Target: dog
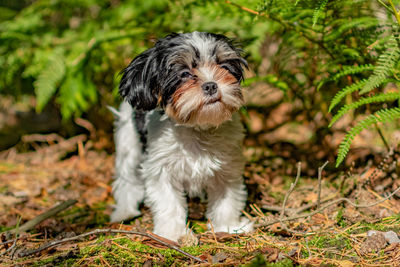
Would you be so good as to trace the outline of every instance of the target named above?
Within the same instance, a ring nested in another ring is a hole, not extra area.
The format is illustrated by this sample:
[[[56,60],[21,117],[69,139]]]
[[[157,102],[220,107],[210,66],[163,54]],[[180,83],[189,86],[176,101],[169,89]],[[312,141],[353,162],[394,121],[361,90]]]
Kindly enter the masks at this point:
[[[190,197],[198,196],[206,192],[208,200],[206,216],[211,221],[209,227],[217,232],[242,233],[252,231],[252,222],[240,214],[245,205],[247,194],[243,180],[244,159],[242,153],[242,143],[244,136],[244,130],[237,111],[244,103],[241,86],[247,62],[242,56],[242,51],[234,46],[232,41],[223,35],[203,32],[181,33],[173,33],[157,41],[153,47],[140,54],[123,70],[118,92],[125,100],[116,112],[115,133],[116,156],[115,165],[115,180],[113,184],[113,195],[116,202],[115,208],[111,215],[111,222],[118,222],[140,215],[139,204],[143,201],[150,208],[153,218],[155,234],[176,241],[183,236],[191,234],[191,230],[187,228],[187,209],[186,194]]]

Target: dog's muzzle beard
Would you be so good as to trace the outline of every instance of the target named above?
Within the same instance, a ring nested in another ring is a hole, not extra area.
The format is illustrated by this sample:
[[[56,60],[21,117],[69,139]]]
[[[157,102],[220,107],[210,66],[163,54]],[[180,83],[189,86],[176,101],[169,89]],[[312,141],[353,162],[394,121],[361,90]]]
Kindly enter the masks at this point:
[[[227,120],[231,119],[233,113],[237,111],[243,104],[243,98],[238,80],[225,69],[218,66],[208,65],[192,70],[193,75],[180,86],[175,91],[165,109],[167,115],[178,123],[193,126],[208,127],[206,126],[216,127]]]

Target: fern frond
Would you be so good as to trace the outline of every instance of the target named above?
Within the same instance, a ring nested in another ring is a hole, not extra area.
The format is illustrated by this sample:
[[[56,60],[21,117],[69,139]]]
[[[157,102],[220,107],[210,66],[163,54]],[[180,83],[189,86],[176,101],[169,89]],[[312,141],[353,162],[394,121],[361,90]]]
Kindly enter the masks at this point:
[[[393,92],[389,93],[383,93],[379,94],[369,97],[363,98],[356,102],[343,106],[332,119],[329,125],[330,128],[335,122],[349,111],[357,108],[363,105],[373,103],[386,102],[390,101],[399,100],[400,98],[400,93],[398,92]]]
[[[76,71],[71,71],[67,73],[65,80],[60,88],[59,96],[57,100],[61,107],[61,113],[64,119],[70,118],[73,114],[78,115],[87,110],[90,106],[90,104],[94,103],[97,99],[97,91],[95,86],[82,72]]]
[[[329,77],[325,79],[318,84],[317,89],[318,91],[322,86],[322,85],[329,81],[336,81],[343,77],[343,76],[352,75],[360,73],[367,71],[371,71],[374,70],[374,66],[371,64],[363,64],[365,65],[353,66],[343,66],[343,70],[342,70],[331,77]]]
[[[367,80],[365,79],[363,79],[344,88],[336,94],[332,100],[330,105],[329,108],[329,112],[331,112],[334,107],[347,95],[352,93],[358,90],[364,86]]]
[[[346,156],[350,148],[350,146],[355,137],[363,130],[367,128],[373,124],[379,122],[383,122],[383,123],[395,120],[400,118],[400,108],[395,108],[387,109],[383,109],[376,112],[370,115],[361,121],[357,123],[354,127],[350,129],[344,138],[339,146],[338,157],[337,155],[336,166],[337,167],[342,163]]]
[[[365,84],[361,90],[360,89],[360,94],[363,94],[369,92],[374,89],[380,86],[386,79],[386,75],[375,75],[373,74],[367,79]]]
[[[387,78],[398,61],[400,54],[400,50],[394,36],[392,36],[389,40],[387,44],[387,49],[384,53],[379,56],[377,64],[372,75],[370,76],[360,92],[360,94],[366,93],[378,87]]]
[[[313,15],[313,20],[312,18],[313,23],[312,26],[313,28],[316,24],[319,18],[321,13],[325,8],[329,0],[321,0],[319,4],[315,9]]]
[[[371,64],[364,64],[366,65],[352,66],[343,66],[343,70],[336,74],[332,77],[332,81],[336,81],[342,77],[344,76],[358,74],[356,73],[361,73],[366,71],[370,71],[374,70],[374,66]]]
[[[36,109],[39,113],[43,109],[48,102],[55,93],[57,89],[58,84],[63,78],[65,74],[66,67],[62,56],[57,53],[50,56],[46,65],[44,69],[39,74],[37,79],[34,83],[34,87],[36,96]]]
[[[367,17],[361,17],[350,20],[346,19],[339,19],[334,21],[334,24],[329,25],[334,28],[336,29],[333,31],[328,35],[324,38],[324,41],[329,42],[335,41],[337,39],[343,36],[347,31],[355,29],[366,29],[376,27],[379,25],[379,20],[375,18]]]

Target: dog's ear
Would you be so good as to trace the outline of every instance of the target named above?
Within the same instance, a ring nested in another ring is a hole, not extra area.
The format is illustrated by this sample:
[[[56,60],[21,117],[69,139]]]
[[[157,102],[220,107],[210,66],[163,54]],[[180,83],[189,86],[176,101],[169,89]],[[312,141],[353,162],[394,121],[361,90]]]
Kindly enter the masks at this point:
[[[134,107],[140,110],[151,110],[157,107],[158,99],[160,90],[158,81],[159,79],[159,57],[156,52],[155,48],[151,48],[133,59],[129,66],[122,71],[122,76],[119,87],[119,91],[120,95]]]

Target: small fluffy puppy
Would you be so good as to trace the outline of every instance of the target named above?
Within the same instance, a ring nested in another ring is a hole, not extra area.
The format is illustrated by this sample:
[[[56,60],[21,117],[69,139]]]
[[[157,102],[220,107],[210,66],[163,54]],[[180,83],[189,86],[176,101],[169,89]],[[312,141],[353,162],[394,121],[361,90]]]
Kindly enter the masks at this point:
[[[116,149],[116,173],[112,191],[117,205],[111,216],[111,222],[117,222],[140,215],[139,204],[144,201],[151,209],[154,223],[154,233],[172,240],[191,233],[186,227],[187,215],[186,193],[189,197],[198,196],[206,191],[208,199],[207,215],[215,232],[241,233],[252,231],[252,223],[241,215],[247,196],[242,176],[244,165],[242,153],[243,127],[236,112],[244,104],[240,84],[243,78],[243,68],[248,65],[241,55],[241,51],[233,46],[232,41],[223,35],[201,32],[179,34],[172,34],[156,42],[154,47],[137,56],[123,72],[119,88],[120,95],[126,100],[116,112],[117,116],[115,137]]]

